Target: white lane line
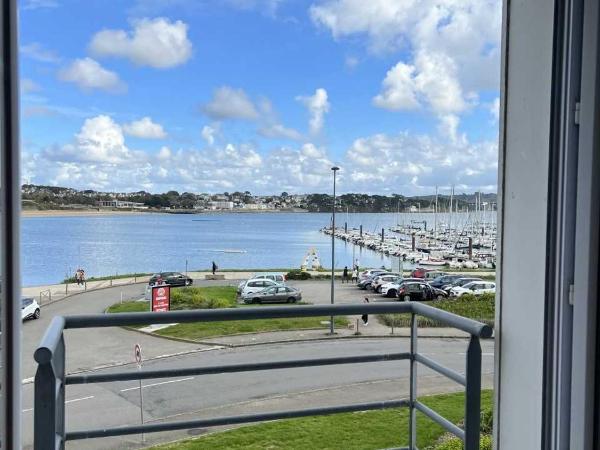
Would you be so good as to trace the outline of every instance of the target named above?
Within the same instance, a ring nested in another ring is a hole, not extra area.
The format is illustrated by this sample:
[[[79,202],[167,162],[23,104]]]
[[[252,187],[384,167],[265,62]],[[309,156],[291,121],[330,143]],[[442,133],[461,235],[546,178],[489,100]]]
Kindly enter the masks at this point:
[[[145,385],[142,386],[142,388],[146,388],[161,385],[186,381],[194,379],[194,377],[189,377],[180,379],[161,382]],[[123,389],[118,392],[125,392],[135,390],[139,390],[139,386],[135,387]]]
[[[86,400],[92,399],[94,398],[93,394],[92,396],[90,396],[79,398],[69,400],[65,401],[65,404],[67,404],[81,401]],[[30,408],[22,410],[22,413],[33,411],[33,408]]]

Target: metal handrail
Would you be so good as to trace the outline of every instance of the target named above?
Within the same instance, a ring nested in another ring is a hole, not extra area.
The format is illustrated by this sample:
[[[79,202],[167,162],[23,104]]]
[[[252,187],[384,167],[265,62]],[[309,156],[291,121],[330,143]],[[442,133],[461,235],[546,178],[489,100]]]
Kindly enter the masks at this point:
[[[463,440],[466,450],[479,450],[479,429],[481,374],[481,348],[478,339],[491,337],[493,331],[491,326],[416,302],[399,303],[318,305],[182,311],[160,313],[124,313],[66,316],[58,316],[53,319],[34,355],[38,367],[35,379],[34,430],[34,449],[64,449],[66,441],[71,440],[193,428],[229,424],[237,424],[268,420],[400,407],[409,407],[409,450],[416,450],[416,410],[420,411]],[[174,369],[117,372],[108,374],[65,375],[65,346],[63,333],[65,329],[153,324],[226,321],[259,319],[377,314],[406,313],[411,315],[411,339],[410,352],[283,361]],[[410,394],[409,399],[259,414],[119,427],[95,430],[65,431],[65,385],[170,377],[185,375],[200,375],[343,364],[406,360],[410,360]],[[471,334],[467,352],[466,377],[417,352],[417,314]],[[466,387],[464,431],[417,400],[417,363],[420,363]]]

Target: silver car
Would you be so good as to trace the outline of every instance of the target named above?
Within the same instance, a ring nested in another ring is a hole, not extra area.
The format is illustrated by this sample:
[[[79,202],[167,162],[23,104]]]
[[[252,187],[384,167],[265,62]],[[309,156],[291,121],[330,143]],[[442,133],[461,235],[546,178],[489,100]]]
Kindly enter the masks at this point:
[[[258,292],[246,294],[241,297],[245,303],[281,302],[294,303],[300,301],[302,298],[302,292],[298,289],[287,286],[273,286]]]

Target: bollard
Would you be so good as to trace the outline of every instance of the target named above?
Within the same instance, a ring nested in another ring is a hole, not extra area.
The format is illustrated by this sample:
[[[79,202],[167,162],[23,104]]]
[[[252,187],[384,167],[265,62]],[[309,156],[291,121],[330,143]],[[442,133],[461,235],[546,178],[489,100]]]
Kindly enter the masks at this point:
[[[68,283],[69,282],[65,283],[65,295],[68,295]]]
[[[354,335],[359,335],[361,334],[359,330],[359,319],[356,319],[356,329]]]

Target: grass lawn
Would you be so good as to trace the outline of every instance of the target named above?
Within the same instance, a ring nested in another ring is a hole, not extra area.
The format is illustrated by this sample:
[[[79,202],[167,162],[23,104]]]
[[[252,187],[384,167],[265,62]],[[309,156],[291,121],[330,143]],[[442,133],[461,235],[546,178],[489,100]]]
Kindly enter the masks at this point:
[[[327,321],[329,317],[309,317],[307,318],[272,319],[242,320],[238,321],[183,323],[159,330],[154,333],[162,336],[196,340],[211,337],[245,333],[293,330],[311,328],[328,328],[320,321]],[[238,305],[236,299],[236,288],[228,286],[216,286],[212,287],[192,287],[171,289],[171,310],[183,310],[245,307],[245,305]],[[149,312],[149,306],[148,302],[130,301],[112,305],[106,312],[113,313],[136,312]],[[345,317],[337,317],[334,324],[339,327],[346,327],[348,322]],[[283,304],[293,308],[294,304]]]
[[[276,421],[243,427],[153,448],[157,450],[246,449],[250,450],[269,449],[279,449],[310,450],[315,449],[366,450],[406,446],[408,442],[408,408],[350,413]],[[422,402],[454,423],[459,423],[464,417],[464,393],[438,395],[420,398]],[[441,427],[434,423],[422,414],[417,413],[417,444],[419,448],[424,449],[435,444],[444,431]],[[482,391],[482,410],[492,409],[492,391]]]
[[[492,294],[484,294],[477,296],[467,294],[455,299],[451,298],[426,302],[424,304],[441,309],[455,314],[473,319],[494,327],[495,307],[495,296]],[[410,326],[410,314],[384,314],[378,316],[379,321],[387,326],[402,327]],[[423,317],[418,316],[418,327],[433,327],[446,326],[439,322]]]

